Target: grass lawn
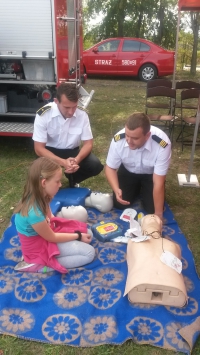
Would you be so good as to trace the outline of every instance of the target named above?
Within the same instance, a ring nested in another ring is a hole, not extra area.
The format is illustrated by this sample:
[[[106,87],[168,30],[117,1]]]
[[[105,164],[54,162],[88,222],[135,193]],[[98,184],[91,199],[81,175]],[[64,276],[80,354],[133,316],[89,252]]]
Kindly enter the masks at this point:
[[[119,129],[123,128],[125,120],[131,113],[139,111],[144,111],[145,103],[145,96],[146,84],[135,79],[101,78],[89,78],[85,86],[87,91],[96,90],[88,109],[94,137],[94,152],[105,164],[106,157],[110,142],[113,136]],[[197,270],[200,275],[200,232],[199,213],[200,189],[189,187],[180,187],[177,178],[177,173],[188,174],[188,169],[191,150],[191,146],[185,147],[182,153],[180,143],[176,142],[176,138],[180,130],[179,122],[177,121],[175,129],[173,147],[172,162],[167,176],[166,187],[166,200],[174,214],[175,218],[186,237],[193,253]],[[33,144],[32,139],[28,138],[10,137],[0,137],[0,236],[8,225],[14,208],[21,197],[29,164],[36,158],[33,148]],[[56,355],[71,354],[75,355],[84,354],[92,355],[131,354],[165,355],[176,354],[173,352],[145,345],[139,346],[129,341],[120,346],[112,346],[108,345],[85,349],[81,348],[74,348],[67,346],[60,346],[43,344],[35,342],[27,341],[4,335],[0,337],[0,355]],[[98,177],[92,178],[81,184],[82,187],[88,187],[95,191],[108,192],[112,192],[102,172]],[[196,147],[192,173],[196,175],[200,182],[200,147]],[[189,74],[184,72],[177,75],[177,79],[189,79],[197,81],[200,79],[200,73],[198,72],[196,78],[189,78]],[[193,355],[200,355],[200,341],[199,339],[193,352]],[[67,179],[63,178],[63,187],[68,186]]]

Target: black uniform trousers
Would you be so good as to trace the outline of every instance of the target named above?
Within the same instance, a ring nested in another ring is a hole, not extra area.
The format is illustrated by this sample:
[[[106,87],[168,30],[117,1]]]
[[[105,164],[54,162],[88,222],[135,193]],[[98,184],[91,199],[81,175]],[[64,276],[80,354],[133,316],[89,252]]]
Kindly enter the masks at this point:
[[[122,196],[123,200],[129,201],[131,205],[137,197],[141,196],[144,209],[149,214],[154,213],[153,188],[153,174],[137,174],[129,172],[124,166],[122,163],[117,172],[119,182],[119,186],[122,191]],[[113,195],[114,206],[119,209],[129,208],[129,206],[120,204],[116,199],[115,193]]]
[[[70,174],[65,173],[66,177],[71,181],[73,178],[73,184],[79,183],[89,178],[97,175],[102,171],[104,166],[103,166],[98,158],[92,153],[91,153],[79,163],[79,168],[76,173]],[[63,159],[67,159],[70,157],[75,157],[78,155],[79,151],[79,147],[77,147],[73,149],[60,149],[52,147],[46,146],[46,150],[47,149],[57,156]]]

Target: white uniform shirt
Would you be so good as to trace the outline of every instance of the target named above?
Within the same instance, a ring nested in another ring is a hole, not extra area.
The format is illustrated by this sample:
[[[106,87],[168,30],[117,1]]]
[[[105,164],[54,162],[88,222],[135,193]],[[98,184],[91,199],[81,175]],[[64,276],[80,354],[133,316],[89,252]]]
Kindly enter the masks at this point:
[[[34,125],[33,140],[39,142],[46,143],[46,146],[48,146],[60,149],[71,149],[75,148],[79,146],[81,141],[88,140],[93,138],[90,124],[88,116],[86,112],[77,108],[74,114],[71,118],[64,119],[58,108],[56,103],[54,102],[49,104],[45,106],[51,106],[51,109],[47,110],[44,114],[40,115],[36,114]]]
[[[130,149],[127,143],[125,137],[116,142],[113,139],[110,145],[106,163],[110,168],[114,169],[118,169],[121,164],[130,172],[138,174],[149,174],[166,175],[169,167],[171,155],[171,143],[167,135],[163,131],[156,127],[152,126],[150,127],[151,135],[149,138],[141,148],[133,150]],[[164,148],[158,143],[152,139],[152,135],[156,135],[165,141],[168,145]],[[125,133],[125,128],[120,131],[117,134]]]

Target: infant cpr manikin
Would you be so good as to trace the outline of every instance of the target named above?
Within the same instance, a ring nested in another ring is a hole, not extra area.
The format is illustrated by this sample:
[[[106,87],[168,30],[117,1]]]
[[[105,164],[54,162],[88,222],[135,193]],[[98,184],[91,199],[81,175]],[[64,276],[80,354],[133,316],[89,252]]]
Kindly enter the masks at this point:
[[[111,195],[107,193],[103,194],[104,193],[92,192],[85,200],[85,206],[88,207],[93,207],[103,213],[109,212],[113,207],[113,199]]]
[[[162,223],[159,217],[155,215],[146,215],[141,221],[142,234],[151,236],[151,238],[143,242],[136,243],[131,240],[129,240],[127,248],[127,255],[128,273],[124,295],[128,294],[128,298],[131,303],[144,303],[164,305],[178,307],[183,307],[187,302],[187,294],[182,274],[177,272],[175,269],[167,265],[161,261],[160,257],[164,255],[165,256],[170,252],[180,261],[181,257],[181,253],[179,245],[173,242],[161,237],[162,227]]]
[[[59,213],[58,211],[57,217],[60,217],[68,219],[76,220],[87,223],[88,215],[86,209],[82,206],[68,206],[66,207],[62,207],[61,211]]]

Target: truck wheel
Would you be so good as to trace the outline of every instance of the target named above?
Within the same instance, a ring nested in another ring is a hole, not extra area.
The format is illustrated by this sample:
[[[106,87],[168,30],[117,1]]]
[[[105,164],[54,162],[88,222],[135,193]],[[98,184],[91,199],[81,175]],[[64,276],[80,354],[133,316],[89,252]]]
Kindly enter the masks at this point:
[[[146,64],[144,65],[140,68],[139,75],[140,80],[147,82],[147,81],[155,79],[157,76],[157,70],[155,66],[151,64]]]

